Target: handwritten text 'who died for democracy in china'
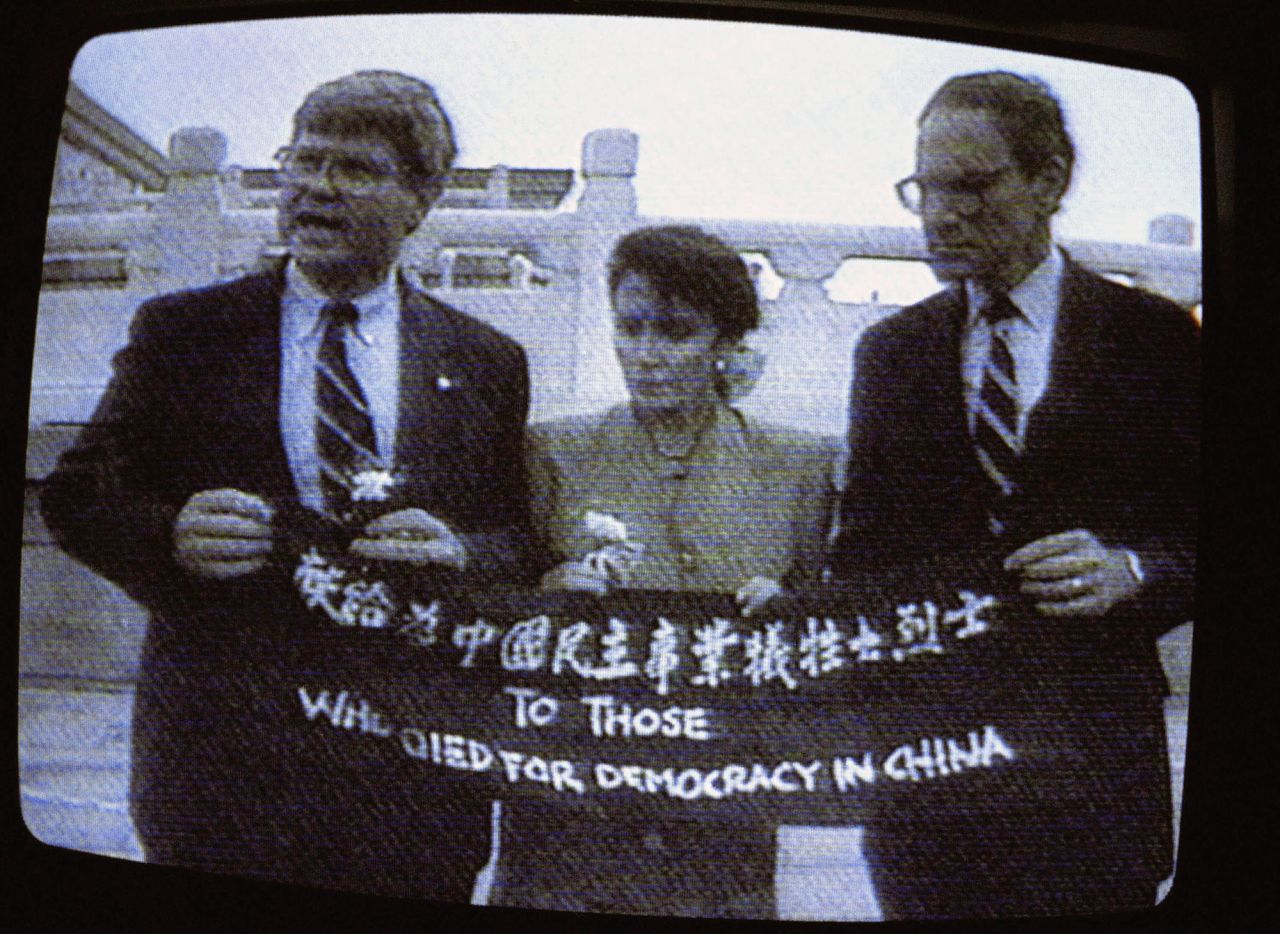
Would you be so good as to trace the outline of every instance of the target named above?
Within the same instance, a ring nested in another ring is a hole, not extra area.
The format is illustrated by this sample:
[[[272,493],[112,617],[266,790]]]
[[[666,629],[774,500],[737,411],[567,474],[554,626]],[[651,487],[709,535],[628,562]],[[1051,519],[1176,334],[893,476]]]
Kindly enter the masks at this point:
[[[850,793],[880,781],[917,782],[941,779],[1015,760],[1016,755],[993,724],[985,724],[959,737],[924,737],[881,755],[869,750],[798,760],[728,762],[708,767],[654,766],[614,761],[552,758],[507,748],[456,734],[394,723],[367,700],[348,690],[313,690],[301,685],[297,690],[303,716],[309,721],[340,731],[382,739],[398,745],[405,755],[441,768],[460,772],[485,773],[509,785],[530,783],[568,794],[623,791],[693,801],[759,794]],[[602,711],[613,703],[612,697],[581,697],[596,736],[604,736]],[[673,722],[654,710],[653,733],[662,733],[662,724]]]

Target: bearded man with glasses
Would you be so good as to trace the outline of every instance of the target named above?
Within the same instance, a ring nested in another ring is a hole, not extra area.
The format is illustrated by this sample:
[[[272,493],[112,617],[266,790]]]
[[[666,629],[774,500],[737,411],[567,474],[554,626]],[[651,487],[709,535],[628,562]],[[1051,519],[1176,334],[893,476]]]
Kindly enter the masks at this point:
[[[282,152],[278,228],[288,255],[281,267],[212,287],[160,297],[141,305],[94,418],[58,465],[42,493],[43,514],[60,546],[148,607],[151,616],[142,658],[133,727],[131,812],[148,861],[389,894],[466,901],[489,852],[489,803],[437,792],[412,768],[385,784],[332,781],[322,787],[331,821],[321,827],[308,794],[321,776],[300,774],[286,750],[252,738],[259,700],[233,673],[269,666],[290,649],[284,621],[299,623],[293,583],[297,529],[341,527],[351,554],[466,586],[519,575],[524,561],[526,500],[522,449],[529,390],[525,354],[513,340],[414,289],[398,269],[400,249],[439,197],[456,153],[452,128],[430,85],[399,73],[367,70],[319,86],[295,113],[292,140]],[[394,488],[389,508],[373,520],[356,508],[361,474]],[[244,722],[241,737],[225,725]]]
[[[830,568],[835,579],[934,567],[942,576],[984,556],[1023,611],[1016,635],[1028,661],[1067,694],[1066,709],[1036,710],[1044,685],[1016,684],[1004,698],[1015,715],[1033,718],[1066,745],[1038,749],[1051,763],[1020,784],[965,798],[954,778],[906,794],[874,822],[869,835],[869,857],[887,917],[1008,916],[1132,909],[1154,905],[1158,883],[1171,871],[1171,792],[1161,699],[1167,690],[1155,646],[1160,633],[1192,617],[1199,468],[1199,334],[1190,313],[1163,298],[1119,285],[1080,267],[1053,241],[1050,224],[1070,181],[1075,152],[1057,98],[1041,82],[1001,71],[953,77],[935,93],[920,115],[915,174],[896,185],[903,206],[921,218],[930,266],[946,289],[868,329],[856,348],[849,437],[851,461]],[[973,692],[988,690],[1004,673],[970,678]],[[897,697],[885,697],[881,716],[891,729]]]

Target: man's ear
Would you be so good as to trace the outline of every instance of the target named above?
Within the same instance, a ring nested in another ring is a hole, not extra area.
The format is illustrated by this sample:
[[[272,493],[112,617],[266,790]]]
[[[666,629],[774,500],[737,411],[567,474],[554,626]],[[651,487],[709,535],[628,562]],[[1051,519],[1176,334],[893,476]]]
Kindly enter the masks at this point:
[[[734,351],[740,343],[740,339],[731,339],[721,332],[714,339],[711,346],[711,353],[719,359],[727,359]]]
[[[414,192],[415,207],[413,211],[406,220],[405,236],[412,235],[420,226],[438,196],[434,193],[428,194],[420,192]]]
[[[1037,199],[1044,216],[1048,217],[1057,212],[1069,181],[1069,172],[1066,161],[1062,156],[1053,156],[1036,177]]]
[[[412,191],[414,202],[414,210],[407,220],[408,228],[405,232],[406,236],[411,235],[421,224],[432,207],[443,193],[444,184],[443,180],[433,180],[433,184],[422,187],[414,187]]]

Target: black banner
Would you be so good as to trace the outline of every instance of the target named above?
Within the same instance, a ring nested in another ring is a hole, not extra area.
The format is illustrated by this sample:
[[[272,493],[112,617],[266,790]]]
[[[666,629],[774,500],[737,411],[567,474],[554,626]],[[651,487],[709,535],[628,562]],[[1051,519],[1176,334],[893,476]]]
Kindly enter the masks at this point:
[[[746,620],[726,595],[623,591],[608,596],[499,592],[461,596],[444,581],[385,567],[333,562],[310,549],[293,569],[291,597],[276,604],[273,626],[255,625],[254,664],[233,677],[240,707],[254,712],[228,723],[228,751],[252,771],[267,753],[312,784],[405,782],[473,797],[537,796],[586,813],[673,814],[734,821],[749,815],[782,822],[849,824],[865,819],[869,808],[929,792],[1008,803],[1008,795],[1054,794],[1050,777],[1077,754],[1064,714],[1073,708],[1071,666],[1049,630],[1008,593],[998,569],[975,562],[961,572],[868,580],[773,602],[765,614]],[[243,623],[263,610],[247,601],[238,613]]]

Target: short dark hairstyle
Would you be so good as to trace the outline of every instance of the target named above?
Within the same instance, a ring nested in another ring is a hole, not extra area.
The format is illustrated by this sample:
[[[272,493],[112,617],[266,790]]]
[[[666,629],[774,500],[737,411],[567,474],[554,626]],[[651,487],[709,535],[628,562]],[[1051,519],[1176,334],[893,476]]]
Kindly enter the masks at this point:
[[[993,116],[1020,170],[1028,177],[1036,177],[1058,156],[1065,162],[1066,188],[1069,184],[1075,156],[1074,146],[1066,127],[1061,103],[1048,86],[1041,80],[1003,71],[993,71],[952,77],[934,93],[921,113],[918,123],[922,125],[932,112],[943,109],[982,110]]]
[[[457,153],[452,126],[432,87],[423,81],[394,71],[369,70],[355,73],[321,85],[310,93],[294,115],[293,135],[295,139],[304,131],[344,135],[379,136],[394,148],[409,185],[427,200],[434,201],[439,197]]]
[[[740,254],[719,238],[693,225],[670,225],[639,228],[627,234],[614,247],[608,265],[608,283],[611,296],[626,273],[640,273],[663,299],[677,299],[710,316],[720,336],[734,342],[759,325],[760,315],[757,294],[746,264]]]

